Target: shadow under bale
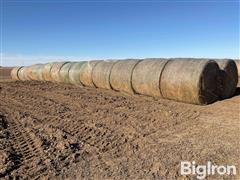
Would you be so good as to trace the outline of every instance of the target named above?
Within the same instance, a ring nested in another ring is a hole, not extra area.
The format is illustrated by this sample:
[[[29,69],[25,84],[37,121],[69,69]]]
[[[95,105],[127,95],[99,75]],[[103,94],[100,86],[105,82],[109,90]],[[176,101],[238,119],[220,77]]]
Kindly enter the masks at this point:
[[[235,96],[236,96],[240,95],[240,87],[237,87],[235,92],[234,95]]]

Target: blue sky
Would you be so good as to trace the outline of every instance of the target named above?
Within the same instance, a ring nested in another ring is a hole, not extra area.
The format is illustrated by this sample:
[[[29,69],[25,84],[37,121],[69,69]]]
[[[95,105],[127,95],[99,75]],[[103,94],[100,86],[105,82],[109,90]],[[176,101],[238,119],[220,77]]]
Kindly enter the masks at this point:
[[[239,1],[169,1],[71,1],[51,1],[41,0],[21,1],[1,0],[1,64],[5,66],[34,64],[35,63],[62,60],[111,59],[112,58],[133,58],[156,57],[197,57],[220,58],[239,58]]]

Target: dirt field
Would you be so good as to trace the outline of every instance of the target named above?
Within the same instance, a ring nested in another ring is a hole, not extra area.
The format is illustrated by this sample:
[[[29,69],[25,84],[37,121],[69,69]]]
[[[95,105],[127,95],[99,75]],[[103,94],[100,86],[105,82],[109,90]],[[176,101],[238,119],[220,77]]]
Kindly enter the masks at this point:
[[[198,164],[205,164],[209,161],[219,165],[236,165],[239,173],[240,135],[240,119],[239,115],[240,95],[235,97],[206,106],[198,106],[161,99],[155,100],[151,97],[137,96],[129,96],[121,93],[104,90],[77,87],[70,85],[39,82],[0,82],[0,179],[14,177],[27,178],[47,178],[110,179],[183,179],[180,175],[180,164],[181,160],[194,161]],[[223,177],[211,176],[210,179],[234,179],[233,176]]]
[[[11,79],[11,74],[10,76],[12,68],[13,67],[1,67],[0,65],[0,80],[4,80]]]

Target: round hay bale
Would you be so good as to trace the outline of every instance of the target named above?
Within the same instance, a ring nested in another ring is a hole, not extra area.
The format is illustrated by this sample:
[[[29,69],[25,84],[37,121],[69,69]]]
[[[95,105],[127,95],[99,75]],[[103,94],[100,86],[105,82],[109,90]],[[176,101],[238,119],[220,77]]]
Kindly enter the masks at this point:
[[[42,71],[43,75],[43,79],[46,81],[52,81],[51,74],[51,69],[54,63],[55,62],[53,62],[45,64]]]
[[[202,60],[172,60],[167,63],[162,73],[160,84],[160,89],[164,98],[170,99],[183,102],[195,104],[207,104],[215,102],[219,98],[217,87],[218,89],[219,69],[218,65],[215,61],[209,60]]]
[[[70,82],[69,75],[69,71],[71,67],[74,63],[70,63],[70,62],[65,64],[60,68],[59,72],[60,80],[60,82],[69,83]]]
[[[92,79],[95,86],[99,88],[108,89],[112,89],[110,83],[110,76],[111,70],[113,66],[116,62],[117,61],[100,61],[102,62],[95,64],[97,65],[93,68],[92,75]]]
[[[132,78],[132,86],[134,90],[136,93],[150,96],[157,97],[162,97],[160,90],[160,80],[162,72],[168,60],[164,59],[146,59],[148,60],[144,60],[137,64],[133,71]]]
[[[83,85],[89,87],[95,87],[94,83],[93,85],[92,74],[93,68],[99,63],[102,61],[89,61],[85,63],[84,63],[81,68],[80,75],[80,80]]]
[[[219,85],[220,93],[220,98],[225,99],[233,96],[236,90],[236,87],[238,83],[238,75],[236,63],[232,60],[220,60],[216,61],[218,63],[220,70],[221,80]]]
[[[32,72],[31,70],[31,66],[25,66],[26,69],[25,70],[26,76],[28,80],[33,80],[31,76]]]
[[[132,94],[134,94],[134,91],[132,87],[132,78],[133,70],[135,67],[140,61],[141,60],[135,60],[131,59],[129,60],[120,60],[115,63],[112,68],[110,76],[110,82],[111,86],[114,90],[121,91]]]
[[[240,60],[234,60],[236,64],[238,72],[238,77],[240,77]]]
[[[240,87],[240,60],[234,60],[236,64],[238,71],[238,85],[236,86]]]
[[[18,76],[18,74],[19,70],[23,67],[22,66],[20,67],[14,67],[11,71],[11,78],[14,80],[20,80]]]
[[[33,80],[40,81],[44,80],[43,75],[43,71],[42,73],[44,65],[42,64],[34,64],[36,65],[29,66],[27,71],[28,73],[28,75],[29,79]]]
[[[56,82],[61,82],[59,74],[59,72],[61,68],[64,64],[69,63],[67,62],[57,62],[59,63],[55,63],[53,64],[50,72],[51,76],[51,81]]]
[[[87,63],[84,61],[81,62],[78,62],[73,64],[70,69],[69,72],[69,77],[70,83],[77,85],[82,86],[82,84],[80,80],[80,75],[82,68],[83,64]]]
[[[24,67],[20,68],[18,72],[18,76],[19,80],[23,81],[32,80],[29,78],[29,74],[28,71],[29,73],[28,67]]]
[[[36,80],[40,81],[44,81],[43,72],[44,65],[42,64],[37,67],[39,68],[36,68],[36,72],[38,79]]]
[[[26,68],[27,75],[30,80],[33,80],[32,69],[34,65],[30,65],[32,66],[28,66],[27,70]]]

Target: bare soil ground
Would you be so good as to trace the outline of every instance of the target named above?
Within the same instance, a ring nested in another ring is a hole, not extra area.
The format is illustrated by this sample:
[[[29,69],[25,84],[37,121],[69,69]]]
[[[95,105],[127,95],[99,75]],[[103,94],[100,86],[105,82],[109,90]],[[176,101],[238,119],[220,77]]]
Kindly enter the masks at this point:
[[[11,79],[11,74],[10,76],[12,68],[13,67],[0,67],[0,80],[4,80]]]
[[[70,85],[41,82],[0,82],[0,178],[27,178],[31,179],[46,178],[63,179],[67,178],[74,179],[175,179],[184,179],[180,174],[180,164],[181,160],[194,161],[198,164],[205,164],[209,161],[219,165],[236,165],[239,171],[240,160],[239,156],[240,152],[240,121],[239,112],[240,95],[235,97],[206,106],[191,105],[162,99],[155,99],[138,95],[130,96],[118,92],[96,89],[78,87]],[[212,176],[208,179],[238,179],[232,176]],[[188,178],[195,178],[190,176]]]

